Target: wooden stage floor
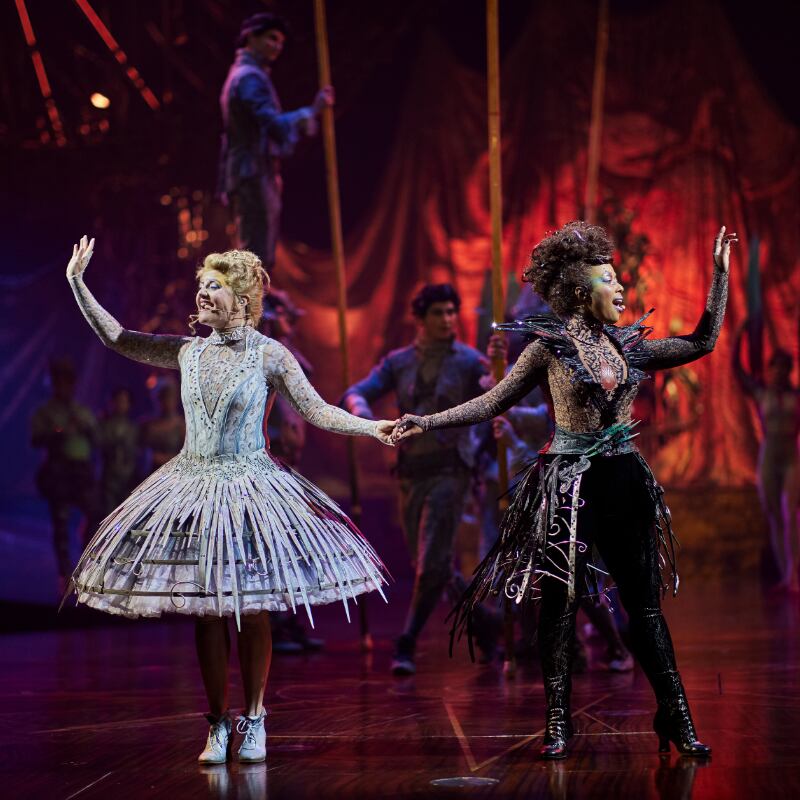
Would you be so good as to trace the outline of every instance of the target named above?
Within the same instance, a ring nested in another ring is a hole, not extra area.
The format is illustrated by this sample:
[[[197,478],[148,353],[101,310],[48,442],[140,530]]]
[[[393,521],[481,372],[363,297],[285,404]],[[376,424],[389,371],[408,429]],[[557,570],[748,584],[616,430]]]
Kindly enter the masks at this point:
[[[615,676],[595,668],[575,679],[574,705],[578,734],[568,761],[548,764],[537,760],[543,716],[542,682],[535,666],[522,668],[514,681],[505,680],[498,666],[471,666],[463,653],[449,661],[437,619],[421,644],[420,673],[414,679],[396,680],[387,673],[391,653],[388,633],[399,619],[397,612],[371,601],[371,612],[379,637],[374,653],[364,656],[347,636],[356,630],[332,622],[341,611],[327,617],[323,632],[330,637],[326,651],[310,657],[280,657],[274,661],[267,701],[270,709],[268,763],[201,768],[194,762],[205,737],[204,700],[193,655],[192,628],[186,621],[124,623],[102,628],[3,636],[0,662],[3,701],[0,715],[3,797],[72,800],[147,798],[377,798],[381,797],[608,798],[707,800],[714,798],[800,798],[800,600],[763,595],[754,587],[737,585],[724,588],[707,584],[687,588],[666,604],[698,730],[715,751],[709,764],[657,753],[650,723],[655,704],[641,672]],[[487,785],[437,786],[431,781],[458,777],[491,779]],[[232,702],[242,702],[234,676]],[[402,595],[392,606],[402,612]]]

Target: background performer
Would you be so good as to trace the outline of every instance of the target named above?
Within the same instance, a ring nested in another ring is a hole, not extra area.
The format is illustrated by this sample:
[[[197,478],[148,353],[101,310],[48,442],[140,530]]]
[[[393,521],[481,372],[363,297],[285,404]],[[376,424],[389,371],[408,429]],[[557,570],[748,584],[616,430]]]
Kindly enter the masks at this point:
[[[221,92],[220,101],[224,130],[220,158],[218,191],[223,199],[231,204],[238,231],[238,248],[255,252],[266,269],[273,267],[279,231],[282,187],[280,168],[281,159],[291,154],[301,134],[313,135],[317,128],[317,117],[322,109],[334,103],[333,87],[328,86],[320,90],[310,106],[284,113],[270,76],[272,67],[282,52],[288,32],[287,21],[271,13],[257,13],[246,19],[241,26],[235,59]]]
[[[768,364],[766,381],[760,380],[745,370],[741,360],[742,329],[734,349],[734,370],[740,385],[756,405],[763,436],[759,450],[757,468],[757,482],[761,504],[769,525],[770,549],[779,577],[776,588],[800,594],[800,577],[797,565],[797,552],[799,547],[797,514],[800,497],[800,453],[797,448],[800,434],[800,391],[791,382],[793,359],[789,352],[779,349],[774,352]]]
[[[52,396],[34,412],[31,421],[31,444],[44,449],[45,458],[36,475],[36,485],[48,505],[52,527],[60,593],[64,594],[70,572],[69,536],[69,521],[71,509],[76,506],[82,513],[84,526],[90,525],[96,513],[96,485],[92,455],[97,439],[97,421],[92,411],[75,400],[75,367],[70,359],[60,358],[51,360],[49,367]]]
[[[465,585],[459,574],[454,575],[453,552],[454,540],[470,484],[473,461],[473,449],[468,430],[433,432],[403,446],[398,453],[397,472],[399,479],[401,519],[407,545],[415,570],[415,582],[403,633],[397,640],[392,670],[397,676],[415,674],[416,641],[447,587],[455,600]],[[456,340],[456,328],[461,299],[450,284],[425,285],[412,300],[412,311],[418,323],[417,339],[411,345],[391,352],[365,378],[348,389],[341,402],[351,413],[370,419],[374,418],[370,404],[391,392],[395,393],[400,413],[428,414],[451,407],[482,393],[481,378],[486,372],[486,361],[480,352]],[[482,611],[477,614],[477,641],[489,659],[493,651],[497,625],[491,614]]]

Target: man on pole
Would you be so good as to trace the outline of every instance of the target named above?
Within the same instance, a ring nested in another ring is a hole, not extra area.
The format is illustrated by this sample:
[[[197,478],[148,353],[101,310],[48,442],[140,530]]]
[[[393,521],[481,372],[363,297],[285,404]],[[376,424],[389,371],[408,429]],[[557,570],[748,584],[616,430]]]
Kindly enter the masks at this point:
[[[265,12],[252,15],[242,23],[237,43],[236,56],[222,90],[220,100],[224,128],[219,165],[219,194],[230,206],[237,225],[238,247],[256,253],[267,271],[273,266],[279,230],[282,186],[280,170],[281,159],[290,155],[301,136],[316,134],[318,116],[325,107],[334,105],[334,94],[332,86],[325,86],[318,92],[311,105],[284,113],[271,79],[271,69],[283,50],[289,30],[286,21],[275,14]]]

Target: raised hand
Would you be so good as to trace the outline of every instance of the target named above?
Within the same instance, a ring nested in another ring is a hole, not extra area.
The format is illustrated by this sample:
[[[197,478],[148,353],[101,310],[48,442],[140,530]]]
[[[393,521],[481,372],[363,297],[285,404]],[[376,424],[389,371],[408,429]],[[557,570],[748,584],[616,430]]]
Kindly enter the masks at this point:
[[[73,251],[72,256],[67,266],[66,275],[68,279],[81,275],[88,265],[92,255],[95,239],[88,240],[85,234],[81,239],[79,244],[73,246]]]
[[[726,227],[723,225],[715,239],[713,254],[714,263],[716,268],[725,273],[729,272],[730,258],[731,243],[738,243],[737,233],[726,234]]]
[[[376,438],[388,446],[394,446],[395,442],[394,443],[393,435],[397,421],[381,420],[376,423]]]

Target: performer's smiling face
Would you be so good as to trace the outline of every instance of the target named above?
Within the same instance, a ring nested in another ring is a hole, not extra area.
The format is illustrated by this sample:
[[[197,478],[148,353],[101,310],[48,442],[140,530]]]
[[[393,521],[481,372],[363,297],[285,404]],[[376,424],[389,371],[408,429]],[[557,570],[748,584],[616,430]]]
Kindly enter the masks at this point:
[[[198,322],[216,329],[235,327],[244,323],[246,315],[246,299],[243,303],[243,298],[237,297],[227,284],[223,275],[213,270],[209,270],[202,273],[199,278],[199,285],[196,299]]]
[[[451,301],[433,302],[430,306],[429,306],[421,323],[425,338],[442,341],[452,338],[455,333],[458,314],[455,304]]]
[[[269,65],[273,64],[279,57],[284,47],[286,38],[282,31],[274,29],[270,29],[258,34],[249,34],[247,42],[247,47],[259,58],[264,62]]]
[[[623,288],[618,281],[615,270],[610,263],[591,266],[589,273],[591,288],[591,293],[586,300],[590,313],[597,319],[605,324],[616,324],[625,308],[623,300]]]

